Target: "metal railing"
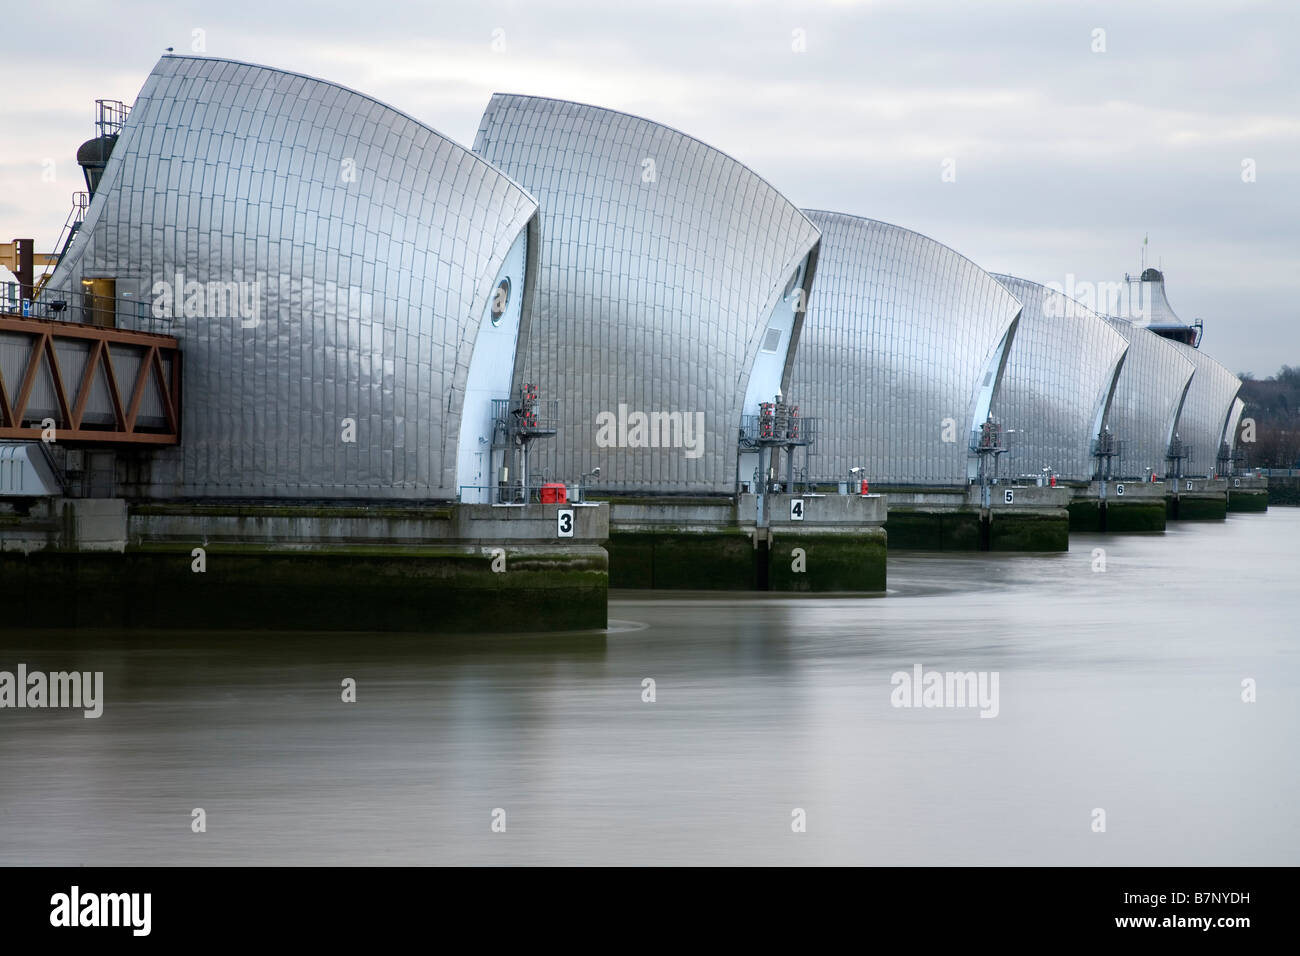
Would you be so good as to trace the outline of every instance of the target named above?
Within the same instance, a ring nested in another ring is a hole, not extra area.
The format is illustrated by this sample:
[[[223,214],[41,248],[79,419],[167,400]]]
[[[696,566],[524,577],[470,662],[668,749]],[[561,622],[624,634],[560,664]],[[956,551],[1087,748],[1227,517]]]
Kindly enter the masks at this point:
[[[1002,483],[1021,487],[1030,486],[1055,487],[1054,481],[1058,484],[1063,484],[1063,480],[1059,474],[1053,470],[1049,469],[1033,473],[1023,473],[1005,478]]]
[[[969,440],[969,449],[971,453],[980,454],[999,454],[1010,450],[1013,432],[997,422],[987,422],[979,427],[971,430]]]
[[[1002,475],[987,475],[984,483],[990,486],[1022,488],[1022,487],[1045,486],[1050,486],[1051,475],[1038,474]],[[978,486],[982,483],[979,477],[967,478],[967,487],[973,487]],[[1057,475],[1058,486],[1063,486],[1065,482]]]
[[[172,318],[154,316],[151,302],[131,297],[112,297],[85,292],[44,290],[36,298],[23,298],[21,284],[14,282],[0,283],[0,312],[20,317],[112,328],[118,328],[164,335],[173,335],[174,325]]]
[[[558,399],[535,400],[526,407],[522,407],[519,399],[492,399],[492,414],[493,420],[503,426],[509,435],[540,436],[556,434],[559,424]]]
[[[131,107],[121,101],[106,99],[97,99],[95,103],[96,107],[96,117],[95,124],[98,136],[119,135],[127,120]]]
[[[1107,431],[1090,442],[1090,455],[1095,463],[1093,478],[1097,480],[1109,480],[1123,473],[1125,451],[1128,443],[1126,439],[1119,439]]]
[[[1195,467],[1195,450],[1193,445],[1184,442],[1178,438],[1174,438],[1170,443],[1166,451],[1166,477],[1183,477],[1185,472],[1189,471]]]
[[[1090,453],[1092,457],[1105,457],[1122,458],[1128,440],[1116,438],[1110,435],[1103,435],[1092,440],[1090,444]]]
[[[842,475],[809,474],[807,469],[796,469],[793,477],[785,476],[768,483],[767,491],[773,493],[811,494],[819,495],[860,495],[862,475]],[[868,477],[869,488],[874,482]]]
[[[1230,449],[1226,444],[1221,445],[1216,461],[1216,472],[1221,475],[1235,475],[1247,469],[1245,450],[1239,447]]]
[[[549,482],[544,480],[536,482],[530,481],[526,490],[517,482],[500,483],[493,485],[462,485],[458,487],[458,499],[463,503],[472,503],[502,505],[517,505],[541,503],[543,484],[564,484],[566,501],[570,503],[576,503],[583,500],[581,488],[576,484],[564,482]]]
[[[77,234],[87,215],[90,198],[89,192],[79,191],[73,194],[72,205],[55,247],[55,254],[60,261],[67,252]]]
[[[738,439],[740,447],[755,447],[762,444],[787,445],[809,445],[815,441],[818,428],[818,418],[789,417],[782,419],[770,416],[752,415],[742,415]]]

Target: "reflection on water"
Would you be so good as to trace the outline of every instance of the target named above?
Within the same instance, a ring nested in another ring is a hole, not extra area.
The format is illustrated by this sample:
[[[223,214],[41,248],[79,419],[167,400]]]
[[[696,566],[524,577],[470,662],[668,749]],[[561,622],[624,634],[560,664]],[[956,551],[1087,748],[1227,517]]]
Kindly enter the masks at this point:
[[[890,555],[890,596],[858,599],[620,592],[611,601],[609,633],[521,638],[266,634],[6,634],[0,637],[0,669],[104,670],[106,705],[98,721],[67,711],[0,710],[0,863],[96,864],[197,863],[1037,863],[1300,864],[1300,826],[1292,809],[1300,778],[1295,732],[1300,725],[1300,509],[1280,509],[1218,523],[1173,525],[1165,536],[1073,536],[1066,555]],[[918,665],[941,671],[998,671],[1001,712],[991,720],[970,709],[903,709],[890,706],[891,675]],[[191,810],[206,810],[207,833],[191,833]],[[357,680],[357,703],[341,702],[341,681]],[[790,830],[794,808],[807,811],[807,833]],[[1093,808],[1106,810],[1106,833],[1091,832]],[[493,809],[506,810],[506,833],[491,832]],[[1246,677],[1258,684],[1257,703],[1240,700]],[[642,702],[644,679],[654,680],[655,702]]]

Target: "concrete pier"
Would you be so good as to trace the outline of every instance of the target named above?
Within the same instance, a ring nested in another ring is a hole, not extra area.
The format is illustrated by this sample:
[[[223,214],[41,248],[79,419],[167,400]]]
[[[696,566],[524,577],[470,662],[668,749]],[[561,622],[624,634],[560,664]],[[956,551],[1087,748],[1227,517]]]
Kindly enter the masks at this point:
[[[522,506],[456,505],[421,507],[249,504],[129,504],[119,499],[44,499],[0,515],[0,593],[9,626],[288,629],[437,632],[520,631],[602,628],[607,624],[608,560],[602,545],[608,534],[608,506],[537,504]]]
[[[1082,532],[1130,533],[1139,532],[1161,532],[1165,530],[1167,517],[1166,490],[1164,483],[1107,480],[1072,485],[1073,497],[1069,504],[1070,531]]]
[[[1170,478],[1165,481],[1167,520],[1221,520],[1226,518],[1228,507],[1228,480],[1220,478]]]
[[[1000,483],[989,487],[989,508],[982,507],[983,496],[981,487],[885,488],[889,503],[887,530],[891,549],[908,550],[1065,551],[1068,547],[1070,488]]]
[[[622,498],[610,500],[610,586],[627,588],[866,592],[884,590],[886,582],[885,496],[877,495],[769,494],[764,499],[766,515],[759,516],[757,495],[743,494],[736,498]]]
[[[1270,481],[1268,477],[1242,476],[1229,479],[1227,510],[1231,512],[1260,512],[1267,511],[1270,501]]]

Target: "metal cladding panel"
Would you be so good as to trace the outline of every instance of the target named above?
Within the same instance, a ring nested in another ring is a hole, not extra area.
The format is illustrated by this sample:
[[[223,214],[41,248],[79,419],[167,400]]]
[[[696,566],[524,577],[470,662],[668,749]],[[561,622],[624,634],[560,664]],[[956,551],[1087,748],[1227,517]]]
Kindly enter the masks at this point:
[[[869,219],[823,211],[805,211],[822,232],[815,291],[811,294],[789,393],[807,415],[819,418],[819,430],[809,468],[819,478],[846,478],[852,467],[863,466],[871,481],[899,484],[967,484],[968,447],[977,391],[1022,308],[1014,296],[988,273],[946,246],[913,231]]]
[[[1091,447],[1110,401],[1115,380],[1128,345],[1126,339],[1094,312],[1061,293],[1028,280],[997,274],[993,275],[1020,301],[1023,307],[998,395],[993,403],[993,414],[1011,431],[1009,449],[999,466],[1002,473],[1012,475],[1038,474],[1047,466],[1064,478],[1088,480],[1096,470]]]
[[[0,496],[27,497],[55,496],[61,493],[60,483],[50,463],[36,442],[0,442]]]
[[[1242,383],[1240,379],[1217,361],[1196,348],[1179,342],[1169,343],[1196,368],[1190,385],[1179,424],[1179,434],[1183,442],[1192,446],[1193,455],[1190,464],[1184,461],[1183,468],[1184,474],[1213,474],[1227,424]]]
[[[534,446],[530,467],[553,479],[574,480],[598,465],[603,473],[590,487],[631,492],[732,492],[736,476],[738,427],[748,379],[773,310],[790,279],[818,243],[818,231],[798,209],[752,171],[721,152],[675,130],[638,117],[570,102],[498,93],[485,111],[474,150],[524,185],[541,202],[543,223],[533,320],[519,350],[516,383],[537,383],[543,397],[559,398],[560,434]],[[597,416],[622,418],[624,413],[679,413],[702,418],[704,439],[696,458],[680,447],[630,447],[597,432]]]
[[[1130,299],[1147,311],[1143,321],[1145,325],[1171,327],[1186,326],[1185,322],[1179,318],[1168,301],[1164,283],[1163,275],[1157,272],[1160,278],[1155,280],[1143,279],[1139,277],[1126,278],[1132,290]]]
[[[1245,405],[1244,401],[1239,397],[1235,398],[1224,429],[1224,439],[1227,443],[1230,451],[1236,448],[1238,430]]]
[[[497,272],[514,240],[538,212],[530,195],[475,155],[420,123],[359,93],[296,74],[227,60],[166,56],[157,64],[131,111],[71,252],[51,282],[70,289],[84,276],[116,276],[119,296],[130,291],[159,305],[156,283],[181,284],[176,301],[184,306],[189,288],[209,290],[197,315],[177,316],[165,330],[179,338],[185,362],[182,445],[153,455],[145,484],[152,493],[191,496],[452,498],[461,407],[475,336]],[[211,284],[235,283],[241,299],[212,306]],[[344,419],[355,421],[355,442],[344,442]]]
[[[1106,317],[1106,321],[1129,341],[1129,345],[1112,400],[1109,421],[1112,434],[1123,443],[1123,456],[1117,468],[1123,477],[1145,477],[1147,470],[1159,475],[1165,474],[1169,438],[1177,429],[1179,418],[1194,370],[1193,364],[1180,354],[1174,343],[1122,318]]]
[[[1186,330],[1190,327],[1174,310],[1168,300],[1163,271],[1153,268],[1145,268],[1139,276],[1125,275],[1127,300],[1124,304],[1127,311],[1121,312],[1136,323],[1153,328]]]

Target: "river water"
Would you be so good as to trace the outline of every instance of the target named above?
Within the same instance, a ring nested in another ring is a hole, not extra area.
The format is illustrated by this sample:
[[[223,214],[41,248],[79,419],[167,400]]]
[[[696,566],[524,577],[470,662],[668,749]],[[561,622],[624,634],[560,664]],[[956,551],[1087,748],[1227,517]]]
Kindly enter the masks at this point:
[[[0,864],[459,863],[1300,864],[1300,508],[1218,522],[1173,524],[1164,536],[1072,536],[1068,555],[889,554],[890,594],[872,598],[795,598],[760,595],[615,592],[609,634],[447,639],[384,635],[0,633],[0,669],[104,671],[104,712],[97,720],[69,710],[0,710]],[[928,671],[998,673],[997,716],[982,718],[978,707],[894,707],[892,677]],[[343,679],[356,680],[356,703],[342,701]],[[203,809],[207,832],[192,832],[195,808]],[[1255,681],[1255,702],[1242,701],[1246,680]]]

